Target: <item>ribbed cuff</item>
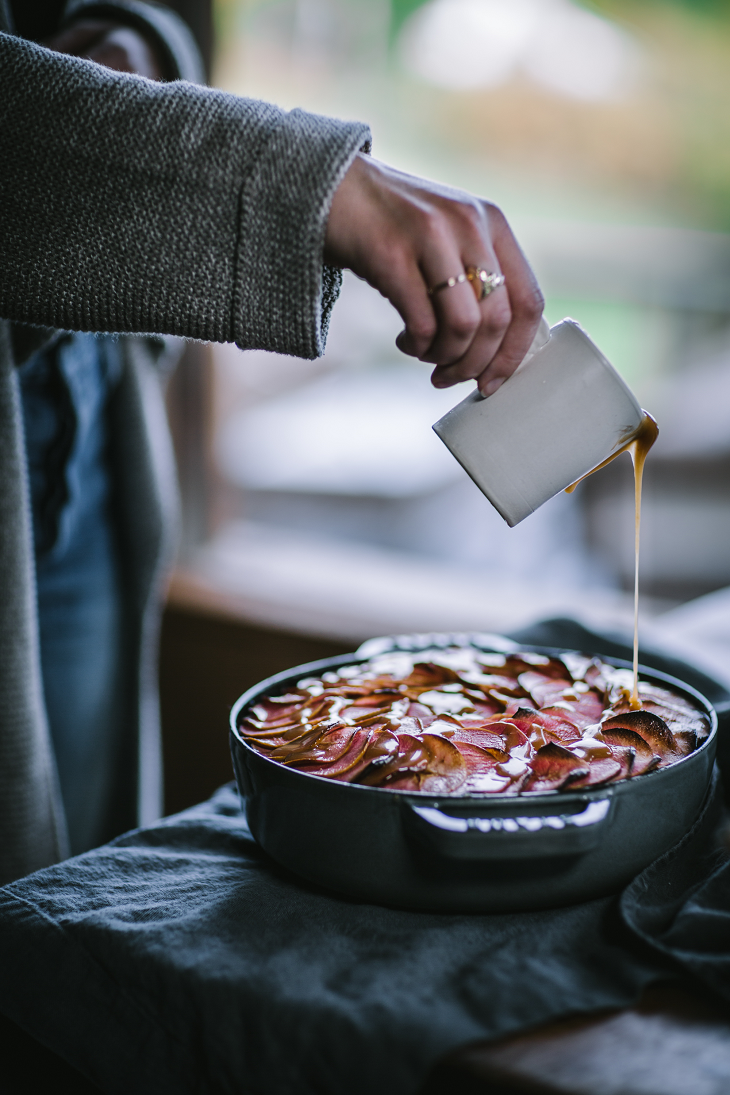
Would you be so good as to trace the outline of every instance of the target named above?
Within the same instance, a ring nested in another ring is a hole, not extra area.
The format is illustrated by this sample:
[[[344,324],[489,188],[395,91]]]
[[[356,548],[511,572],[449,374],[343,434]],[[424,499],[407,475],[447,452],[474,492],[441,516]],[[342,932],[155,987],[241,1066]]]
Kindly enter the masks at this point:
[[[370,132],[366,125],[313,115],[297,109],[283,116],[271,137],[241,195],[232,324],[237,345],[242,349],[261,348],[311,359],[323,354],[330,313],[339,292],[342,272],[323,264],[322,256],[328,215],[334,193],[358,151],[370,151]]]
[[[173,12],[159,4],[137,0],[69,0],[64,13],[64,24],[82,17],[110,19],[139,30],[148,38],[153,38],[163,62],[165,81],[183,80],[201,84],[206,83],[202,59],[193,35],[183,20]]]

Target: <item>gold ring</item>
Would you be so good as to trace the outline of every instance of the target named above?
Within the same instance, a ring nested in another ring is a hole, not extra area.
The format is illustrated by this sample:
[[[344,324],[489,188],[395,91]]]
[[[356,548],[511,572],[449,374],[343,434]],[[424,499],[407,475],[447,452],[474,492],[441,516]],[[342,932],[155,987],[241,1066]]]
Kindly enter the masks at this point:
[[[436,293],[444,289],[451,288],[468,280],[468,272],[463,272],[458,275],[450,277],[446,280],[440,283],[428,290],[428,295],[432,296]]]
[[[490,272],[483,268],[475,266],[467,266],[465,277],[471,284],[476,296],[477,301],[483,300],[492,292],[505,284],[505,279],[504,275]]]

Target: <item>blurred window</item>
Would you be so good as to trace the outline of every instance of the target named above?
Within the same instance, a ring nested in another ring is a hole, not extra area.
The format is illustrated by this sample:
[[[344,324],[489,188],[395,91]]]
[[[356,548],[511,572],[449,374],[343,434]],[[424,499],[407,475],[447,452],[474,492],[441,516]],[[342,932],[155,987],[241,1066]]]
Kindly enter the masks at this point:
[[[722,547],[730,535],[725,466],[730,457],[730,236],[730,17],[725,4],[607,0],[587,5],[564,0],[218,0],[214,83],[235,92],[370,122],[376,155],[402,168],[483,194],[502,206],[541,278],[551,323],[569,314],[582,323],[660,422],[661,440],[648,465],[643,567],[646,591],[673,601],[730,583],[730,560]],[[625,612],[632,544],[629,461],[596,477],[572,496],[560,496],[514,530],[509,530],[431,432],[430,425],[468,391],[437,392],[428,385],[428,367],[404,358],[394,347],[400,317],[365,284],[346,274],[324,358],[315,363],[215,346],[211,458],[215,482],[212,539],[187,561],[210,581],[227,586],[251,613],[314,620],[320,630],[359,633],[380,626],[505,627],[546,611]],[[702,523],[713,530],[715,550],[693,551],[675,531]]]

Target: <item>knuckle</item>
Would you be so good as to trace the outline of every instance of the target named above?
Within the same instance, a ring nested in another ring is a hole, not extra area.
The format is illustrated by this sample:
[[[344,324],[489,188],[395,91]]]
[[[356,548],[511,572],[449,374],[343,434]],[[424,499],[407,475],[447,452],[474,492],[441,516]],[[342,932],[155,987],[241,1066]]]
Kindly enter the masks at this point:
[[[435,337],[437,332],[437,325],[435,319],[430,319],[423,317],[415,320],[408,326],[408,334],[418,345],[425,346],[429,346]]]
[[[464,199],[453,202],[453,212],[457,218],[465,226],[467,230],[478,231],[483,227],[484,216],[481,207],[477,201]]]
[[[433,206],[429,205],[420,209],[418,215],[420,232],[427,238],[441,239],[445,235],[446,227],[446,218],[441,210]]]
[[[500,304],[496,304],[485,316],[483,322],[483,327],[486,333],[494,336],[503,335],[511,323],[512,313],[508,303]]]
[[[450,334],[460,341],[464,341],[472,338],[476,332],[480,324],[478,316],[474,317],[463,315],[456,315],[449,320],[448,326]]]
[[[482,204],[482,208],[490,224],[496,227],[502,226],[507,224],[506,219],[501,209],[495,204],[485,200]]]
[[[520,313],[528,319],[532,321],[538,321],[544,310],[545,302],[544,297],[539,287],[535,286],[530,293],[520,300],[518,305]]]

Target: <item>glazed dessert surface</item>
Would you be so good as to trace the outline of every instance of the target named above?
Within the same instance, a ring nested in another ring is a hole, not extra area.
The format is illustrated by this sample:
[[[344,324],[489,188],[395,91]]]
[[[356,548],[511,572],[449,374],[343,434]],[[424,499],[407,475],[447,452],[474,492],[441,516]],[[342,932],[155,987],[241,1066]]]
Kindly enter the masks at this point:
[[[283,695],[264,696],[244,711],[238,725],[243,739],[256,750],[282,765],[335,780],[394,790],[435,794],[512,794],[572,790],[637,777],[677,762],[697,749],[710,733],[709,717],[680,694],[648,682],[639,682],[640,710],[631,710],[632,672],[575,653],[551,658],[535,653],[493,654],[466,647],[413,653],[395,652],[299,681]]]

